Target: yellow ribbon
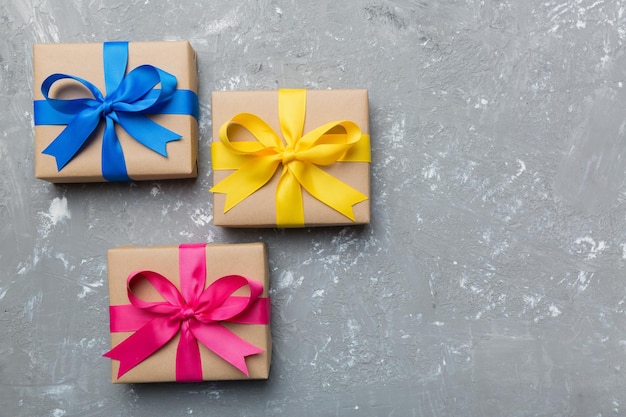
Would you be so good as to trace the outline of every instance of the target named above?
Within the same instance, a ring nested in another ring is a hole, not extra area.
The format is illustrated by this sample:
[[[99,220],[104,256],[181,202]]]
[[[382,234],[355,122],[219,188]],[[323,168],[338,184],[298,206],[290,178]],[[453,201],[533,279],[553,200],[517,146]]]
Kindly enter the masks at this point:
[[[296,227],[304,225],[304,209],[302,195],[302,188],[317,199],[355,222],[352,206],[368,199],[365,195],[327,173],[318,166],[329,166],[337,162],[370,162],[370,150],[369,135],[362,133],[358,125],[351,121],[346,120],[329,122],[303,135],[306,104],[306,90],[279,89],[278,112],[283,141],[278,134],[263,120],[255,114],[239,113],[222,125],[219,131],[220,142],[212,142],[212,161],[214,170],[237,170],[212,188],[212,192],[226,194],[225,213],[269,182],[279,167],[283,166],[276,193],[276,224],[282,227]],[[257,141],[232,142],[227,134],[230,125],[238,125],[248,130]]]

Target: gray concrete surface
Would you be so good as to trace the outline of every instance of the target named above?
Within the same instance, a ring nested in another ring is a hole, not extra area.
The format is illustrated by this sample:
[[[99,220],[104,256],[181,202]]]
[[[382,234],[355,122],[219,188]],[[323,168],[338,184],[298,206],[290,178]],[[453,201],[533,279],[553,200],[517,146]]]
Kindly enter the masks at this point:
[[[0,399],[0,416],[509,416],[626,416],[626,185],[626,48],[626,2],[618,0],[470,0],[228,1],[89,0],[1,0],[0,5]],[[134,184],[51,185],[33,178],[32,89],[31,45],[36,42],[80,42],[118,40],[189,39],[199,54],[201,117],[200,177],[195,181],[165,181]],[[198,241],[239,242],[266,241],[271,256],[274,348],[271,378],[265,382],[211,382],[195,384],[110,385],[108,360],[100,356],[109,348],[105,250],[120,244],[148,245]],[[371,109],[373,222],[366,227],[289,230],[223,230],[211,224],[210,91],[285,87],[369,88]]]

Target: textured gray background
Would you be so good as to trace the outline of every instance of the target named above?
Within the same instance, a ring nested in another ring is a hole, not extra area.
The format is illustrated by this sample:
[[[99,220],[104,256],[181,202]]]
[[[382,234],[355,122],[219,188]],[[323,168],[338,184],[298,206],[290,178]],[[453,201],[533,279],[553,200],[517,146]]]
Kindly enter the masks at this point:
[[[0,0],[0,416],[261,416],[601,416],[626,415],[626,291],[624,285],[626,258],[626,54],[626,2],[618,0],[387,0],[218,2],[137,0]],[[32,43],[76,41],[190,39],[199,56],[201,119],[200,177],[195,181],[164,181],[133,184],[52,185],[33,178],[32,93]],[[120,244],[150,245],[200,241],[239,242],[264,240],[270,249],[273,305],[273,367],[269,381],[186,384],[111,385],[108,360],[100,356],[109,348],[105,250]],[[373,222],[366,227],[289,230],[225,230],[212,226],[210,151],[210,91],[286,87],[369,89],[371,110]]]

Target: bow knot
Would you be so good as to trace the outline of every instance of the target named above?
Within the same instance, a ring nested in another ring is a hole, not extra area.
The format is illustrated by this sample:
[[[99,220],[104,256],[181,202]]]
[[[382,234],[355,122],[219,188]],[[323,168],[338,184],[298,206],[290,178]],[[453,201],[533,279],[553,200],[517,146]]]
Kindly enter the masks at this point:
[[[288,164],[293,161],[297,159],[296,154],[293,149],[285,149],[282,153],[282,165],[286,166]]]
[[[112,112],[114,111],[114,102],[111,100],[107,100],[105,99],[102,103],[100,107],[103,116],[107,116]]]
[[[196,313],[194,309],[188,306],[184,306],[179,310],[179,315],[181,320],[185,321],[193,317],[195,317]]]

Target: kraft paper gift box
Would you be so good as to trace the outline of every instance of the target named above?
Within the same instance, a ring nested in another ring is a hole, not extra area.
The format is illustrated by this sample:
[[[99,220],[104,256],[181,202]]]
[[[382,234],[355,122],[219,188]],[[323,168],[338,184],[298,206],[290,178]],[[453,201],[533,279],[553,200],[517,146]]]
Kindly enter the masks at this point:
[[[262,243],[243,244],[206,244],[148,247],[124,246],[108,250],[108,272],[110,299],[111,350],[104,355],[112,359],[112,383],[157,382],[168,381],[189,382],[207,380],[268,379],[271,358],[271,339],[269,323],[269,277],[266,246]]]
[[[367,90],[287,90],[273,91],[246,91],[212,92],[212,112],[213,130],[212,157],[214,185],[214,225],[236,227],[294,227],[365,224],[370,222],[369,182],[370,168],[370,152]]]
[[[188,41],[170,42],[116,42],[73,44],[36,44],[33,48],[34,76],[34,95],[35,177],[56,183],[146,180],[197,177],[198,122],[197,75],[196,55]]]

